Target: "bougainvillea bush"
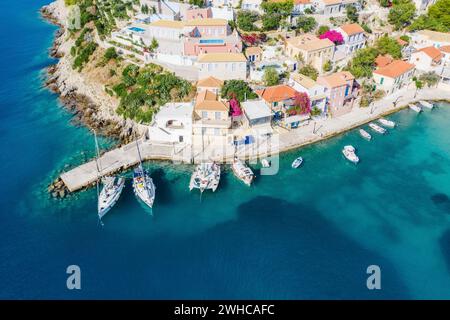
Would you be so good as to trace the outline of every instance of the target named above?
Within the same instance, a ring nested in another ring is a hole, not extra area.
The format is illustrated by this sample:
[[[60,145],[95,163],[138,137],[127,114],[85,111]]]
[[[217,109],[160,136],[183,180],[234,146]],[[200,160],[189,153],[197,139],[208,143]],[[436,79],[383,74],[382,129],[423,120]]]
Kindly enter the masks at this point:
[[[295,95],[293,104],[288,111],[288,114],[292,116],[293,115],[298,115],[298,114],[302,115],[309,114],[311,111],[311,103],[308,94],[301,92],[300,92]]]
[[[333,42],[335,45],[339,45],[343,43],[344,41],[342,34],[339,32],[334,30],[330,30],[326,32],[319,36],[320,39],[326,39],[326,38]]]

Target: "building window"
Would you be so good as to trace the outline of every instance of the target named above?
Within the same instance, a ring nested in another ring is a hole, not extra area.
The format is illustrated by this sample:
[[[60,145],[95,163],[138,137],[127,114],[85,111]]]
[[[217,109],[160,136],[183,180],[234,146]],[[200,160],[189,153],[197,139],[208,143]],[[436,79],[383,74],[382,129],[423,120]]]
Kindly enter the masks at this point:
[[[220,134],[220,129],[218,128],[214,128],[214,135],[219,136]]]
[[[215,112],[215,120],[220,120],[221,118],[221,112]]]
[[[383,76],[380,81],[380,84],[383,84],[384,80]]]
[[[207,119],[208,117],[208,112],[206,111],[202,111],[202,117],[203,119]]]

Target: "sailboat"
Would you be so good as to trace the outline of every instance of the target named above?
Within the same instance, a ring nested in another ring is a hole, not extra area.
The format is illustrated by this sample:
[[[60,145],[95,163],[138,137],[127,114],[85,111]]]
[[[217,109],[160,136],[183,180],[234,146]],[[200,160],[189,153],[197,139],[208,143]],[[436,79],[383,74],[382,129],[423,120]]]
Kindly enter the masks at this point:
[[[103,186],[102,190],[99,192],[100,169],[99,162],[99,150],[97,138],[95,131],[94,132],[96,151],[97,155],[96,159],[97,173],[97,186],[98,208],[98,216],[100,221],[107,212],[115,205],[119,198],[121,194],[125,184],[125,180],[123,177],[113,176],[108,176],[101,179]]]
[[[154,202],[155,194],[155,186],[152,179],[147,171],[143,168],[141,155],[139,149],[138,140],[136,140],[136,146],[138,153],[139,159],[139,163],[138,167],[134,170],[133,175],[133,189],[136,196],[146,205],[151,208],[152,208]]]
[[[195,188],[200,190],[201,194],[205,190],[210,189],[214,192],[217,188],[219,184],[220,178],[220,165],[214,162],[202,162],[196,167],[191,177],[189,188],[191,190]]]

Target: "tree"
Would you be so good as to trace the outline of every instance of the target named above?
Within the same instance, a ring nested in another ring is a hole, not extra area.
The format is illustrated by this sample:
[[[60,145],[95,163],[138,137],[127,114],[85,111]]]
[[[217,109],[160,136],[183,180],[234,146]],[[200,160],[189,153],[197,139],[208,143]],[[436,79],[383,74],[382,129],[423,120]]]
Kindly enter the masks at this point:
[[[111,47],[107,49],[104,54],[104,59],[106,62],[112,59],[116,59],[118,56],[118,55],[114,47]]]
[[[265,67],[263,78],[264,84],[267,86],[273,86],[278,84],[279,82],[279,75],[275,68],[273,67],[267,67],[266,69]]]
[[[259,14],[255,12],[247,10],[243,10],[238,12],[237,19],[237,26],[243,31],[255,31],[258,29],[254,24],[259,18]]]
[[[267,15],[268,14],[279,14],[284,18],[288,17],[291,14],[294,7],[294,4],[292,0],[284,0],[286,1],[278,2],[274,2],[264,1],[261,3],[261,7]]]
[[[359,15],[356,9],[353,5],[348,5],[346,8],[346,15],[349,20],[354,23],[358,22]]]
[[[419,80],[425,84],[429,87],[435,86],[439,82],[440,78],[435,72],[428,72],[419,76]]]
[[[154,52],[159,46],[159,45],[158,41],[154,38],[153,38],[151,43],[150,46],[150,51]]]
[[[411,31],[418,30],[427,29],[442,32],[450,32],[450,0],[438,0],[435,4],[431,5],[428,10],[427,14],[421,15],[411,24],[410,29]]]
[[[379,2],[381,6],[386,8],[390,6],[391,4],[391,0],[379,0]]]
[[[141,12],[144,14],[149,14],[149,8],[147,4],[145,4],[141,6]]]
[[[257,97],[257,96],[252,90],[246,82],[242,80],[227,80],[224,84],[221,90],[221,97],[225,99],[230,99],[234,97],[241,102],[246,100],[244,99],[253,99]]]
[[[388,15],[388,19],[389,23],[393,25],[397,31],[409,25],[412,21],[416,13],[416,9],[414,3],[411,2],[411,0],[395,0],[393,6],[390,10]]]
[[[329,27],[325,25],[321,25],[321,27],[320,25],[316,33],[317,35],[318,36],[319,36],[330,30],[330,28]]]
[[[194,5],[199,7],[203,7],[205,5],[205,1],[203,0],[189,0],[189,4]]]
[[[276,30],[279,28],[281,21],[282,16],[278,13],[267,13],[262,16],[262,20],[263,30],[267,31],[272,30]]]
[[[299,69],[299,73],[304,75],[314,80],[317,80],[318,74],[318,72],[312,65],[308,64]]]
[[[408,43],[409,45],[410,40],[411,40],[409,36],[407,35],[402,35],[398,38]]]
[[[319,36],[320,39],[328,39],[334,43],[335,45],[339,45],[343,43],[344,41],[342,34],[340,32],[333,30],[329,30]]]
[[[368,77],[372,77],[372,71],[375,61],[375,60],[378,55],[378,50],[372,47],[368,47],[360,49],[356,52],[354,57],[349,63],[346,68],[347,70],[357,78]]]
[[[379,54],[383,55],[388,54],[392,56],[392,57],[396,59],[400,59],[402,57],[401,46],[396,39],[390,37],[386,35],[384,35],[377,40],[375,44],[375,48],[377,49]]]
[[[328,72],[332,70],[332,65],[329,59],[323,66],[323,71]]]
[[[312,17],[310,17],[302,15],[298,17],[296,26],[298,30],[300,30],[305,33],[312,32],[310,31],[314,30],[317,25],[317,24],[316,20]]]

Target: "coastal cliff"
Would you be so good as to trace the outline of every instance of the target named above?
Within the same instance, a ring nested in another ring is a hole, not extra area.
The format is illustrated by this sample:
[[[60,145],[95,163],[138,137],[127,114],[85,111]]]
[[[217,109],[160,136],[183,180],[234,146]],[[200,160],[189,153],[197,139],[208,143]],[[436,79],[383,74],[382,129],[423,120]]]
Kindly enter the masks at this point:
[[[125,143],[132,140],[135,132],[142,134],[144,128],[130,119],[124,119],[115,112],[119,102],[115,97],[108,95],[105,91],[105,81],[103,81],[98,69],[94,67],[79,71],[72,68],[72,58],[70,55],[70,49],[73,45],[75,41],[65,26],[68,12],[63,0],[58,0],[48,5],[41,8],[41,13],[43,18],[59,27],[55,34],[53,45],[49,50],[49,54],[53,57],[58,59],[58,63],[47,68],[47,78],[45,84],[49,89],[59,95],[61,103],[73,113],[74,117],[74,122],[82,124],[91,129],[95,129],[99,134],[115,138],[121,143]]]

